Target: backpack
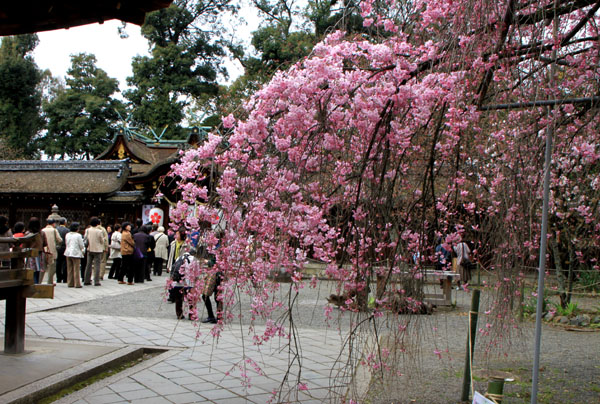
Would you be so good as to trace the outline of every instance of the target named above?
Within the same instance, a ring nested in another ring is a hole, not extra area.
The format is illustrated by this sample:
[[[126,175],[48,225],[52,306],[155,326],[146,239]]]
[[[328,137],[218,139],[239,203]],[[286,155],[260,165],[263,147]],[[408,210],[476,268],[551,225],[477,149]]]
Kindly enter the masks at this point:
[[[183,276],[180,272],[180,269],[184,262],[189,265],[190,261],[188,254],[185,254],[181,256],[172,264],[171,271],[171,280],[175,282],[178,282],[182,280]]]

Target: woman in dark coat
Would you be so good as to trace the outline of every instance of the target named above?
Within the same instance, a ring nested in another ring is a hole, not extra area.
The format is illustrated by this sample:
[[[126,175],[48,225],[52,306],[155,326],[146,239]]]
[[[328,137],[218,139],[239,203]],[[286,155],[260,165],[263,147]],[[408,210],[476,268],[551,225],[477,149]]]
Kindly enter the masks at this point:
[[[8,225],[8,219],[4,216],[0,216],[0,237],[12,237],[13,233]],[[0,243],[0,252],[10,252],[10,245],[7,243]],[[10,267],[10,259],[6,260],[2,260],[0,263],[0,266],[6,268]]]
[[[141,226],[138,231],[138,232],[133,235],[134,243],[135,241],[136,252],[134,252],[133,261],[133,265],[135,269],[135,283],[144,283],[147,254],[150,242],[149,230],[147,226]],[[138,249],[141,254],[137,255],[138,253]]]
[[[33,242],[29,245],[33,248],[38,250],[38,256],[28,258],[26,267],[34,270],[34,283],[38,284],[42,283],[45,271],[45,256],[44,251],[47,246],[46,239],[44,233],[40,231],[41,227],[40,220],[36,217],[31,217],[28,224],[28,228],[25,235],[32,234],[36,234]]]

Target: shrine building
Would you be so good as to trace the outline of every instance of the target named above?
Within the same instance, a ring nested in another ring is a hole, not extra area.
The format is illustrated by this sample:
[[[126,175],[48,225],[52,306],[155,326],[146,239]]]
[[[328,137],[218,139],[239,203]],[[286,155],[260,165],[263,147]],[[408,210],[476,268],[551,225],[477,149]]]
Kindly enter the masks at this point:
[[[16,160],[0,161],[0,215],[7,216],[11,225],[18,221],[26,223],[34,216],[44,220],[50,215],[52,206],[57,204],[61,216],[66,218],[69,223],[77,221],[85,225],[91,216],[98,216],[106,226],[143,217],[143,210],[153,206],[160,208],[164,213],[164,226],[168,224],[169,207],[177,202],[176,180],[168,175],[171,165],[178,160],[180,151],[196,146],[205,140],[207,135],[206,128],[193,127],[185,140],[163,140],[157,137],[153,139],[123,128],[115,135],[110,146],[93,160]],[[157,192],[164,196],[156,199]]]

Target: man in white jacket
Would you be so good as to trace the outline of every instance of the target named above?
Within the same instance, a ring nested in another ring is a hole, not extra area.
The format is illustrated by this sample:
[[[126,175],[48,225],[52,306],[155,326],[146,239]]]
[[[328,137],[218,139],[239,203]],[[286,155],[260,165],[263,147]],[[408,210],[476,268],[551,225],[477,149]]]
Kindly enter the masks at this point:
[[[153,266],[153,274],[156,276],[161,276],[162,274],[164,262],[166,262],[168,259],[169,237],[164,233],[165,230],[163,226],[159,226],[156,232],[153,236],[155,240],[155,256]]]
[[[84,279],[84,285],[91,285],[92,275],[92,264],[94,267],[94,286],[100,286],[100,269],[102,258],[106,248],[107,242],[105,239],[104,234],[100,226],[100,220],[96,217],[92,217],[90,221],[91,227],[86,230],[84,238],[88,241],[87,256],[87,261]]]

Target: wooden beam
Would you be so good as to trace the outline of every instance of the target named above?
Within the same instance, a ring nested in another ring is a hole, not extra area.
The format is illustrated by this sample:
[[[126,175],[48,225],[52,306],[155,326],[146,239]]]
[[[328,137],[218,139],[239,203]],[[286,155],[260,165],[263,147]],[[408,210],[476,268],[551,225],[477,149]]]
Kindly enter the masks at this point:
[[[0,252],[0,259],[4,260],[16,258],[25,258],[34,257],[38,256],[39,252],[37,249],[31,249],[27,248],[22,250],[16,251],[4,252]]]
[[[31,243],[38,233],[31,233],[33,234],[29,234],[22,237],[0,237],[0,243],[6,243],[15,244],[19,243],[22,244],[26,244]]]
[[[0,271],[0,282],[12,280],[33,280],[33,275],[34,271],[25,269],[8,269]]]
[[[23,295],[28,298],[43,298],[54,299],[54,285],[42,284],[37,284],[35,285],[28,286],[23,289]]]

